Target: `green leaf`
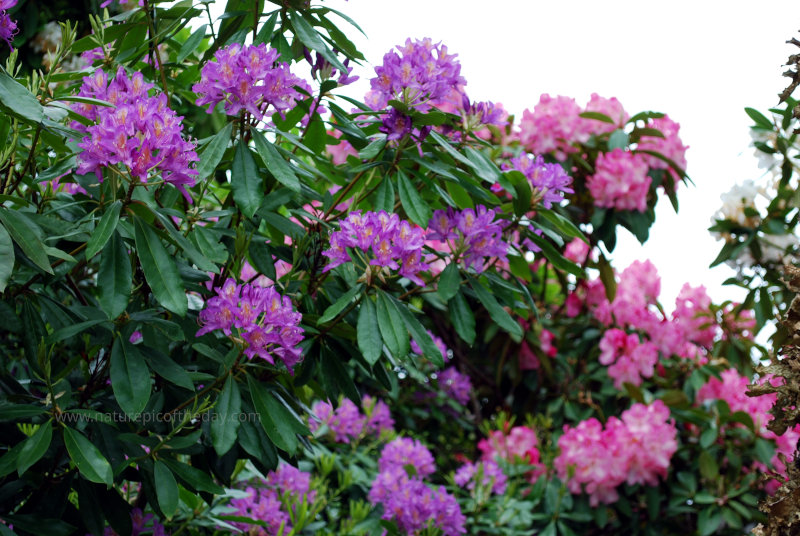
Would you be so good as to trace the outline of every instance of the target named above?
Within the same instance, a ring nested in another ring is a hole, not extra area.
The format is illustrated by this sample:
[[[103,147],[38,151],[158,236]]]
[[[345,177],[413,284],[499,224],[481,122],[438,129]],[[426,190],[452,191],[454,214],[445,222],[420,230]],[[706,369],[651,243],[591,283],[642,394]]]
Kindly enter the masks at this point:
[[[399,359],[407,356],[410,350],[409,335],[402,318],[394,303],[387,296],[384,292],[379,292],[377,296],[377,316],[378,324],[381,336],[392,354]]]
[[[48,420],[47,422],[42,424],[32,436],[26,439],[17,457],[17,470],[19,477],[31,466],[37,462],[45,453],[50,445],[52,437],[52,420]]]
[[[578,238],[587,243],[588,245],[588,240],[578,227],[570,220],[558,213],[550,209],[546,209],[542,207],[538,207],[536,213],[551,224],[564,236],[570,238]]]
[[[207,144],[199,156],[200,160],[197,166],[198,175],[198,179],[203,180],[212,176],[216,168],[220,162],[231,138],[232,124],[228,123],[225,127],[216,134]]]
[[[205,37],[207,26],[204,24],[193,32],[185,42],[184,42],[179,51],[176,59],[176,63],[180,64],[197,48]]]
[[[476,295],[487,310],[491,318],[495,322],[503,329],[515,337],[520,338],[524,335],[521,327],[497,301],[490,291],[477,280],[472,280],[470,283],[471,288],[475,291]]]
[[[461,338],[471,346],[474,342],[476,337],[475,324],[475,318],[463,293],[459,291],[448,301],[448,309],[453,327]]]
[[[337,57],[324,42],[318,33],[309,22],[306,21],[303,13],[298,11],[292,13],[291,19],[292,25],[298,38],[304,44],[310,49],[320,53],[328,62],[340,72],[347,72],[347,70]]]
[[[702,450],[698,459],[700,472],[703,477],[710,480],[715,480],[719,475],[719,467],[716,460],[708,450]]]
[[[720,511],[714,507],[708,507],[700,510],[697,523],[698,532],[700,536],[709,536],[716,532],[723,520]]]
[[[770,120],[759,111],[753,108],[747,107],[744,110],[751,119],[755,122],[758,127],[765,129],[771,130],[775,127]]]
[[[188,307],[188,303],[182,280],[172,256],[168,254],[159,237],[152,228],[139,218],[135,218],[135,241],[140,261],[145,277],[157,300],[168,310],[180,316],[185,316]]]
[[[301,185],[291,166],[282,156],[276,147],[263,136],[264,135],[253,127],[250,130],[256,149],[270,172],[275,178],[279,182],[295,192],[301,192]]]
[[[358,284],[340,297],[337,301],[328,307],[326,309],[321,317],[317,320],[317,325],[322,325],[332,320],[342,312],[362,290],[362,285]]]
[[[338,354],[325,348],[322,352],[320,357],[318,377],[328,398],[335,401],[341,392],[356,404],[360,404],[361,397],[355,385],[341,356]]]
[[[161,223],[163,227],[174,241],[184,252],[191,261],[196,265],[198,269],[202,271],[218,273],[219,271],[216,265],[208,259],[174,226],[172,221],[166,216],[157,211],[152,211]]]
[[[81,474],[91,482],[105,484],[110,487],[113,482],[113,474],[111,466],[108,461],[98,449],[80,432],[64,426],[63,430],[64,438],[64,442],[70,457],[75,464]]]
[[[44,116],[43,108],[37,99],[27,89],[12,78],[6,70],[0,67],[0,106],[5,112],[26,122],[36,124],[41,122]]]
[[[431,211],[429,206],[423,201],[414,187],[403,172],[398,171],[397,175],[400,198],[403,207],[406,213],[412,221],[426,229],[431,216]]]
[[[461,276],[457,264],[453,262],[450,262],[441,273],[438,282],[437,291],[442,300],[449,301],[452,297],[456,295],[460,287],[461,281]]]
[[[700,438],[699,443],[702,449],[708,449],[716,441],[718,434],[717,428],[711,427],[702,432]]]
[[[102,251],[98,276],[98,288],[99,294],[98,301],[103,311],[112,319],[117,318],[127,307],[132,285],[132,270],[129,256],[124,242],[118,233],[114,232],[111,238]]]
[[[234,200],[244,215],[248,218],[252,218],[258,209],[264,196],[263,183],[250,150],[244,141],[240,141],[235,152],[231,170],[231,185]]]
[[[359,349],[364,357],[370,365],[374,365],[378,360],[382,352],[383,342],[380,333],[376,309],[375,305],[370,297],[366,296],[362,301],[360,305],[357,326],[357,340]]]
[[[248,375],[248,386],[254,407],[260,418],[261,424],[270,440],[279,448],[290,454],[294,453],[298,446],[298,440],[294,429],[290,422],[296,419],[281,402],[277,400],[273,394],[255,380],[252,376]]]
[[[217,400],[210,426],[210,432],[213,446],[218,455],[222,456],[230,450],[236,440],[239,423],[239,415],[241,411],[241,395],[237,384],[232,375],[229,375]]]
[[[15,263],[15,258],[13,245],[11,237],[2,225],[0,225],[0,292],[4,291],[10,279]]]
[[[174,384],[187,390],[194,391],[194,385],[190,377],[184,368],[179,365],[169,357],[151,348],[142,347],[142,351],[149,366],[157,375]]]
[[[171,470],[161,461],[155,459],[153,473],[158,503],[163,513],[170,519],[174,514],[178,506],[179,492],[177,483]]]
[[[541,252],[554,267],[558,269],[572,274],[579,277],[583,275],[581,269],[574,263],[568,260],[545,238],[532,233],[527,236],[542,250]]]
[[[396,308],[399,312],[407,329],[422,351],[424,357],[428,358],[435,366],[440,368],[444,366],[444,357],[441,351],[436,345],[429,334],[412,313],[408,310],[404,304],[394,302],[394,298],[388,298],[393,301]]]
[[[395,196],[395,192],[393,184],[391,180],[383,176],[376,192],[375,209],[377,211],[383,210],[390,213],[394,212]]]
[[[608,151],[612,151],[617,148],[624,149],[629,145],[629,138],[627,133],[620,129],[618,129],[611,133],[609,137],[608,144]]]
[[[107,319],[94,319],[65,326],[52,333],[47,339],[47,343],[55,343],[67,339],[84,331],[89,328],[106,322],[110,327],[110,324]]]
[[[120,201],[115,201],[106,211],[100,220],[87,243],[86,250],[86,259],[88,260],[94,257],[104,246],[115,230],[118,222],[122,204]]]
[[[110,376],[112,389],[120,407],[125,413],[134,418],[144,409],[149,399],[151,390],[151,380],[148,367],[144,359],[136,347],[120,337],[114,343],[110,358]]]
[[[48,273],[54,274],[50,264],[43,244],[39,237],[41,233],[39,229],[28,217],[17,211],[0,207],[0,221],[14,241],[31,261]]]
[[[606,123],[615,124],[615,121],[610,117],[604,114],[597,112],[587,111],[582,113],[578,115],[582,118],[598,120]]]
[[[183,481],[186,485],[194,490],[215,494],[223,494],[225,491],[221,486],[217,485],[207,473],[178,461],[162,457],[161,461],[168,466],[177,477]]]
[[[21,420],[40,415],[47,411],[41,406],[35,406],[23,404],[0,403],[0,422],[14,421]]]
[[[385,137],[381,137],[374,140],[368,144],[365,148],[360,151],[358,155],[360,159],[365,160],[370,160],[376,157],[386,145],[387,141]],[[383,180],[387,180],[385,177]]]

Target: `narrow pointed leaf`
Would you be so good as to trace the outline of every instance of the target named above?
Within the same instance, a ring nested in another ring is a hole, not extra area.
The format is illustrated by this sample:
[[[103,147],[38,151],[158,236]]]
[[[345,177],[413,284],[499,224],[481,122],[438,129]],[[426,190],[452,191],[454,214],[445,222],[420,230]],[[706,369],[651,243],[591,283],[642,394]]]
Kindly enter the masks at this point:
[[[144,408],[149,400],[151,388],[151,382],[149,370],[145,361],[136,347],[123,339],[117,339],[114,343],[111,353],[110,362],[110,377],[113,391],[119,405],[124,412],[132,417],[136,417]]]
[[[159,237],[151,227],[136,217],[135,222],[135,237],[136,247],[145,277],[157,300],[168,310],[180,316],[184,316],[187,312],[188,302],[183,284],[172,256],[168,254]]]
[[[362,290],[362,285],[360,284],[354,287],[340,297],[337,301],[327,308],[317,322],[317,325],[322,325],[332,320],[342,312]]]
[[[490,291],[483,286],[479,281],[473,280],[470,284],[471,288],[475,291],[476,295],[487,310],[492,320],[498,324],[502,329],[515,336],[521,338],[523,334],[522,328],[497,301]]]
[[[450,262],[441,273],[438,283],[437,291],[442,300],[449,301],[459,290],[461,279],[458,267],[456,263]]]
[[[300,192],[301,188],[300,181],[292,169],[292,167],[282,156],[276,147],[263,136],[263,134],[255,129],[251,129],[252,136],[256,149],[263,160],[267,168],[276,180],[290,189],[295,192]]]
[[[258,209],[264,194],[262,181],[250,150],[244,142],[240,141],[236,149],[231,170],[231,185],[234,200],[241,211],[248,218],[252,218]]]
[[[92,482],[104,484],[111,486],[113,482],[113,474],[111,466],[108,461],[103,455],[83,434],[76,430],[64,426],[63,430],[64,438],[64,442],[70,457],[82,475]]]
[[[132,272],[130,259],[124,243],[118,232],[114,232],[102,251],[98,276],[99,303],[104,312],[112,319],[116,318],[127,308],[132,284]]]
[[[472,311],[462,292],[458,291],[448,302],[448,309],[450,314],[450,318],[454,328],[460,337],[470,345],[474,343],[476,337],[475,326],[475,319]]]
[[[122,204],[120,201],[115,201],[106,211],[98,223],[87,244],[86,249],[86,260],[91,259],[102,249],[115,230],[118,222]]]
[[[401,316],[395,305],[385,293],[379,291],[377,302],[377,316],[380,332],[383,340],[389,349],[396,358],[403,358],[410,352],[409,337],[409,333]]]
[[[53,271],[43,244],[39,237],[38,228],[28,217],[17,211],[13,210],[0,208],[0,222],[14,241],[31,261],[48,273],[53,274]]]
[[[297,450],[298,440],[291,423],[295,418],[282,403],[277,400],[274,395],[250,376],[248,376],[248,386],[255,410],[259,413],[261,424],[268,437],[279,448],[291,454]]]
[[[198,179],[204,180],[212,175],[220,162],[223,156],[231,137],[232,125],[233,124],[229,123],[211,139],[200,154],[200,160],[197,166],[198,175]]]
[[[20,476],[31,466],[39,460],[46,452],[51,442],[52,436],[52,421],[48,420],[46,423],[42,424],[32,436],[25,440],[17,458],[17,471]]]
[[[380,333],[375,305],[369,297],[365,297],[361,302],[357,324],[357,340],[359,349],[366,360],[373,366],[378,360],[382,352],[383,342]]]
[[[238,417],[241,410],[241,396],[239,388],[232,375],[229,375],[217,400],[210,427],[210,432],[214,449],[220,457],[228,452],[236,440],[239,423]]]
[[[158,503],[162,511],[168,518],[172,517],[177,509],[179,496],[178,486],[172,471],[162,462],[157,459],[154,463],[154,470],[153,474]]]
[[[15,260],[14,250],[12,240],[10,236],[4,227],[0,224],[0,292],[4,291],[9,281],[14,268]]]
[[[421,198],[417,191],[408,179],[403,173],[399,172],[397,175],[400,198],[404,210],[411,220],[424,228],[427,227],[431,214],[430,208]]]

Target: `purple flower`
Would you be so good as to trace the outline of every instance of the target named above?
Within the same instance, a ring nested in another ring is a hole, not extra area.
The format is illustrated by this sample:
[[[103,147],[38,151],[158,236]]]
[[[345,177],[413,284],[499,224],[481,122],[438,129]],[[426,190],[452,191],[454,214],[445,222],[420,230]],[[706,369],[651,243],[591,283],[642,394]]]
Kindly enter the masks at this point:
[[[327,271],[353,260],[346,249],[353,248],[361,250],[365,255],[370,256],[369,265],[397,270],[400,275],[423,287],[424,283],[418,276],[419,272],[426,270],[430,267],[423,261],[422,252],[424,241],[424,230],[401,219],[395,214],[390,214],[384,211],[363,213],[355,211],[349,214],[345,220],[340,223],[340,230],[331,233],[329,249],[323,251],[322,255],[328,257],[331,261],[323,270]]]
[[[511,159],[511,163],[514,169],[523,173],[527,178],[532,190],[532,203],[541,203],[546,208],[551,208],[553,204],[557,204],[564,200],[564,193],[571,193],[575,191],[569,187],[572,181],[571,177],[566,173],[561,165],[557,163],[545,163],[543,157],[535,157],[527,153]]]
[[[300,500],[304,497],[310,502],[314,501],[316,497],[316,491],[310,489],[311,475],[291,465],[284,463],[279,466],[276,470],[271,472],[267,475],[266,484],[276,490],[283,496],[290,495],[296,500]]]
[[[494,461],[481,461],[483,462],[473,463],[469,462],[461,466],[456,472],[454,476],[454,481],[458,486],[473,490],[480,475],[480,485],[486,487],[490,487],[495,494],[501,495],[505,492],[507,485],[507,478],[498,464]]]
[[[221,288],[217,288],[217,296],[210,298],[199,315],[199,320],[202,325],[197,336],[221,329],[226,336],[232,336],[234,328],[238,330],[238,334],[248,344],[243,353],[251,359],[256,355],[273,364],[275,355],[291,370],[300,360],[302,351],[298,346],[303,339],[304,330],[298,326],[303,315],[294,311],[291,301],[288,297],[282,296],[272,287],[265,288],[247,284],[239,285],[229,277]]]
[[[17,0],[0,0],[0,39],[4,40],[13,51],[12,41],[18,30],[17,28],[16,21],[12,20],[6,12],[17,4]]]
[[[438,374],[438,380],[439,386],[444,393],[461,404],[466,405],[469,400],[472,386],[469,376],[461,373],[454,367],[448,367]]]
[[[291,530],[290,517],[288,511],[284,509],[277,492],[273,489],[263,489],[250,486],[245,489],[249,496],[242,498],[232,499],[229,505],[235,509],[234,514],[235,515],[266,523],[266,532],[248,523],[242,522],[233,522],[233,525],[248,534],[257,534],[262,535],[277,534],[282,525],[285,531]],[[255,529],[259,532],[247,532]]]
[[[475,209],[467,209],[457,212],[451,208],[435,211],[428,225],[428,239],[449,241],[454,240],[450,247],[455,255],[463,255],[464,264],[468,267],[473,266],[477,272],[483,271],[485,260],[490,257],[506,258],[508,246],[502,239],[503,228],[500,222],[495,220],[495,212],[479,204]]]
[[[74,103],[71,109],[97,123],[87,127],[78,122],[72,122],[71,127],[87,135],[77,144],[83,151],[78,154],[78,174],[95,172],[102,181],[102,168],[120,165],[125,166],[134,178],[146,183],[155,174],[159,174],[163,180],[174,185],[191,202],[191,197],[185,187],[193,187],[198,171],[190,166],[199,159],[195,151],[195,144],[183,139],[181,117],[168,107],[166,95],[149,96],[148,92],[154,85],[145,82],[142,73],[136,72],[129,78],[124,69],[120,66],[113,81],[109,83],[107,74],[100,68],[84,79],[78,95],[108,101],[116,106],[111,107]]]
[[[365,395],[362,399],[362,407],[368,419],[366,426],[368,430],[377,435],[381,434],[385,431],[394,431],[394,422],[389,407],[383,401],[375,399],[369,395]]]
[[[411,134],[412,130],[412,118],[400,112],[396,108],[391,108],[388,113],[383,117],[379,131],[387,134],[386,141],[394,141],[402,139]]]
[[[423,478],[431,474],[435,471],[434,459],[430,451],[421,443],[417,440],[402,437],[394,440],[389,443],[383,448],[378,464],[380,472],[394,467],[404,469],[410,465],[415,469],[416,477]]]
[[[270,107],[283,116],[284,112],[294,107],[297,101],[303,100],[305,96],[294,88],[298,86],[309,92],[311,88],[307,82],[291,73],[288,63],[284,62],[278,63],[279,53],[274,49],[268,49],[266,44],[244,46],[234,43],[215,52],[214,56],[215,60],[207,62],[201,69],[201,81],[193,86],[192,90],[200,96],[195,103],[200,106],[208,104],[208,114],[220,103],[224,102],[225,113],[234,117],[243,109],[258,119],[263,119]]]
[[[344,399],[335,410],[329,402],[319,401],[313,405],[312,412],[316,418],[309,419],[309,429],[315,433],[320,428],[321,424],[325,424],[333,435],[335,442],[346,443],[359,439],[368,432],[379,436],[384,430],[393,430],[394,424],[389,408],[384,402],[365,395],[362,400],[363,415],[355,404],[348,399]]]

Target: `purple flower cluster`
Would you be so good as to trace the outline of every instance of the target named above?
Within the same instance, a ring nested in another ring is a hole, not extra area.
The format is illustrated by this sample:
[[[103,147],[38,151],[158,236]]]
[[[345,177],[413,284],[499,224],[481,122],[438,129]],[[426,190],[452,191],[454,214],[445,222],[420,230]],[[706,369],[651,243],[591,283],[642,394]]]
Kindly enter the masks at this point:
[[[454,481],[458,486],[473,490],[480,479],[480,486],[490,488],[492,492],[498,495],[502,495],[505,491],[507,486],[507,478],[498,464],[492,460],[487,461],[481,461],[476,463],[468,462],[460,467],[456,472],[454,476]]]
[[[261,287],[247,284],[239,285],[234,279],[228,278],[221,288],[215,289],[218,295],[209,299],[205,308],[199,313],[199,321],[203,326],[197,333],[197,337],[220,328],[226,336],[234,336],[234,330],[238,330],[238,336],[248,344],[244,352],[250,359],[257,355],[270,363],[275,364],[273,355],[277,355],[290,371],[301,358],[301,350],[298,346],[303,339],[303,330],[299,325],[302,315],[294,311],[290,299],[281,295],[272,287]]]
[[[154,536],[167,536],[165,528],[153,514],[145,514],[140,508],[135,508],[130,512],[132,529],[131,536],[138,536],[146,531]],[[110,527],[106,527],[103,532],[103,536],[118,536],[118,533]],[[152,527],[148,529],[147,524],[152,522]],[[92,536],[88,534],[85,536]]]
[[[362,406],[364,413],[349,399],[344,399],[335,410],[330,403],[323,401],[316,402],[312,408],[312,413],[317,417],[309,420],[309,429],[315,433],[324,424],[333,435],[335,442],[346,443],[358,440],[368,434],[380,436],[383,431],[393,431],[394,423],[388,405],[367,395],[362,398]]]
[[[337,69],[332,66],[322,55],[317,52],[313,58],[309,50],[304,47],[303,52],[305,59],[311,66],[311,77],[322,81],[335,78],[338,73]],[[350,59],[345,59],[342,64],[346,68],[346,72],[339,74],[337,81],[340,87],[351,84],[357,81],[361,77],[357,76],[349,76],[354,68],[349,66]]]
[[[287,110],[293,108],[298,100],[302,100],[306,97],[294,88],[298,86],[309,92],[311,88],[307,82],[291,73],[288,63],[284,62],[278,63],[279,53],[274,49],[268,49],[266,44],[244,46],[234,43],[217,51],[214,55],[216,61],[207,62],[201,69],[201,81],[193,86],[192,90],[200,96],[195,103],[200,106],[208,104],[208,113],[212,112],[216,105],[223,101],[226,114],[234,116],[244,109],[257,119],[262,119],[270,106],[282,115]]]
[[[517,170],[524,174],[530,185],[532,192],[532,204],[540,203],[546,208],[551,208],[553,204],[557,204],[564,200],[564,193],[575,193],[570,186],[572,179],[559,163],[546,163],[542,157],[525,153],[511,160],[511,167],[506,168]]]
[[[438,376],[438,383],[441,390],[449,397],[461,404],[466,405],[469,401],[472,388],[471,380],[467,375],[460,372],[453,365],[441,371]]]
[[[13,51],[12,41],[17,32],[17,28],[16,21],[12,20],[6,11],[17,5],[17,0],[0,0],[0,39],[4,40]]]
[[[337,266],[354,260],[346,249],[351,248],[360,250],[364,255],[370,255],[369,265],[397,270],[400,275],[421,286],[425,283],[418,277],[418,273],[429,268],[422,258],[422,249],[424,242],[424,231],[405,220],[400,220],[396,214],[390,214],[384,211],[363,213],[356,211],[350,213],[345,220],[341,222],[339,231],[334,231],[330,237],[330,248],[324,251],[323,256],[329,257],[331,261],[323,270],[327,272]]]
[[[311,504],[315,499],[316,491],[310,490],[310,475],[288,464],[282,464],[277,470],[269,473],[266,479],[254,485],[249,486],[244,490],[249,496],[242,498],[232,499],[229,505],[236,510],[232,514],[265,523],[267,527],[254,525],[244,522],[236,522],[232,523],[246,534],[262,536],[269,536],[277,534],[282,526],[285,535],[291,531],[291,519],[289,511],[294,508],[295,504],[304,500]]]
[[[447,47],[441,44],[434,44],[430,38],[412,41],[407,39],[404,46],[396,46],[400,54],[393,50],[384,55],[383,64],[375,68],[376,76],[371,81],[371,90],[365,98],[366,103],[376,110],[385,108],[389,100],[396,99],[421,111],[427,111],[430,106],[429,101],[445,99],[453,87],[461,87],[467,82],[460,75],[460,63],[455,59],[456,55],[447,54]]]
[[[454,240],[450,247],[454,255],[463,255],[464,262],[467,267],[473,266],[480,273],[484,268],[484,260],[489,257],[506,258],[508,246],[502,239],[503,228],[500,222],[495,220],[495,212],[479,204],[475,209],[465,209],[461,211],[456,211],[451,208],[435,211],[428,225],[427,239],[446,241]]]
[[[455,498],[446,491],[444,487],[434,488],[425,483],[423,479],[435,470],[433,458],[429,450],[417,441],[406,438],[398,438],[386,445],[383,450],[379,462],[380,471],[372,485],[368,497],[371,503],[383,505],[383,519],[394,521],[400,530],[410,535],[428,527],[438,527],[447,536],[453,536],[465,533],[465,519]]]
[[[143,74],[136,72],[129,78],[124,69],[120,66],[113,81],[109,82],[109,77],[102,69],[98,69],[90,76],[85,77],[78,95],[108,101],[115,107],[98,106],[81,103],[73,104],[72,109],[97,123],[88,127],[74,121],[71,127],[87,134],[77,145],[84,150],[78,154],[78,174],[93,172],[102,180],[102,168],[122,164],[127,167],[131,176],[147,183],[151,173],[160,173],[163,180],[174,185],[191,202],[186,186],[193,186],[198,172],[189,165],[199,160],[195,150],[195,144],[182,138],[182,118],[168,107],[167,97],[163,94],[150,96],[149,91],[154,85],[144,82]]]

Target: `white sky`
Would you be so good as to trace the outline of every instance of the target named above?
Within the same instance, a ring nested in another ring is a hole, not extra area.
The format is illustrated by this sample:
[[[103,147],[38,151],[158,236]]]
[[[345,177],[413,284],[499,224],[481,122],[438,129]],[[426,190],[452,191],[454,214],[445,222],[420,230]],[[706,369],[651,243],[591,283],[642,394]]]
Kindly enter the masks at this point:
[[[662,302],[669,311],[683,282],[705,285],[715,302],[744,297],[736,288],[720,286],[734,272],[725,266],[707,269],[721,247],[706,230],[712,215],[721,205],[719,196],[737,182],[761,177],[747,131],[751,122],[742,109],[747,106],[764,110],[777,104],[777,93],[785,87],[782,64],[796,48],[784,43],[800,30],[800,10],[796,1],[767,1],[757,4],[742,1],[678,0],[667,2],[618,1],[602,2],[583,0],[560,1],[462,0],[332,0],[321,3],[347,13],[363,28],[369,39],[343,28],[372,64],[380,64],[384,52],[410,38],[430,37],[447,45],[450,52],[458,54],[471,99],[499,101],[519,118],[523,109],[535,106],[541,93],[572,96],[583,106],[592,93],[618,98],[629,113],[650,110],[665,112],[680,123],[683,143],[689,145],[687,170],[696,185],[679,189],[680,214],[675,215],[666,197],[660,201],[649,241],[643,248],[627,231],[621,230],[619,244],[613,254],[614,264],[620,270],[636,259],[651,259],[662,276]],[[363,94],[373,70],[355,68],[365,80],[358,93]]]

